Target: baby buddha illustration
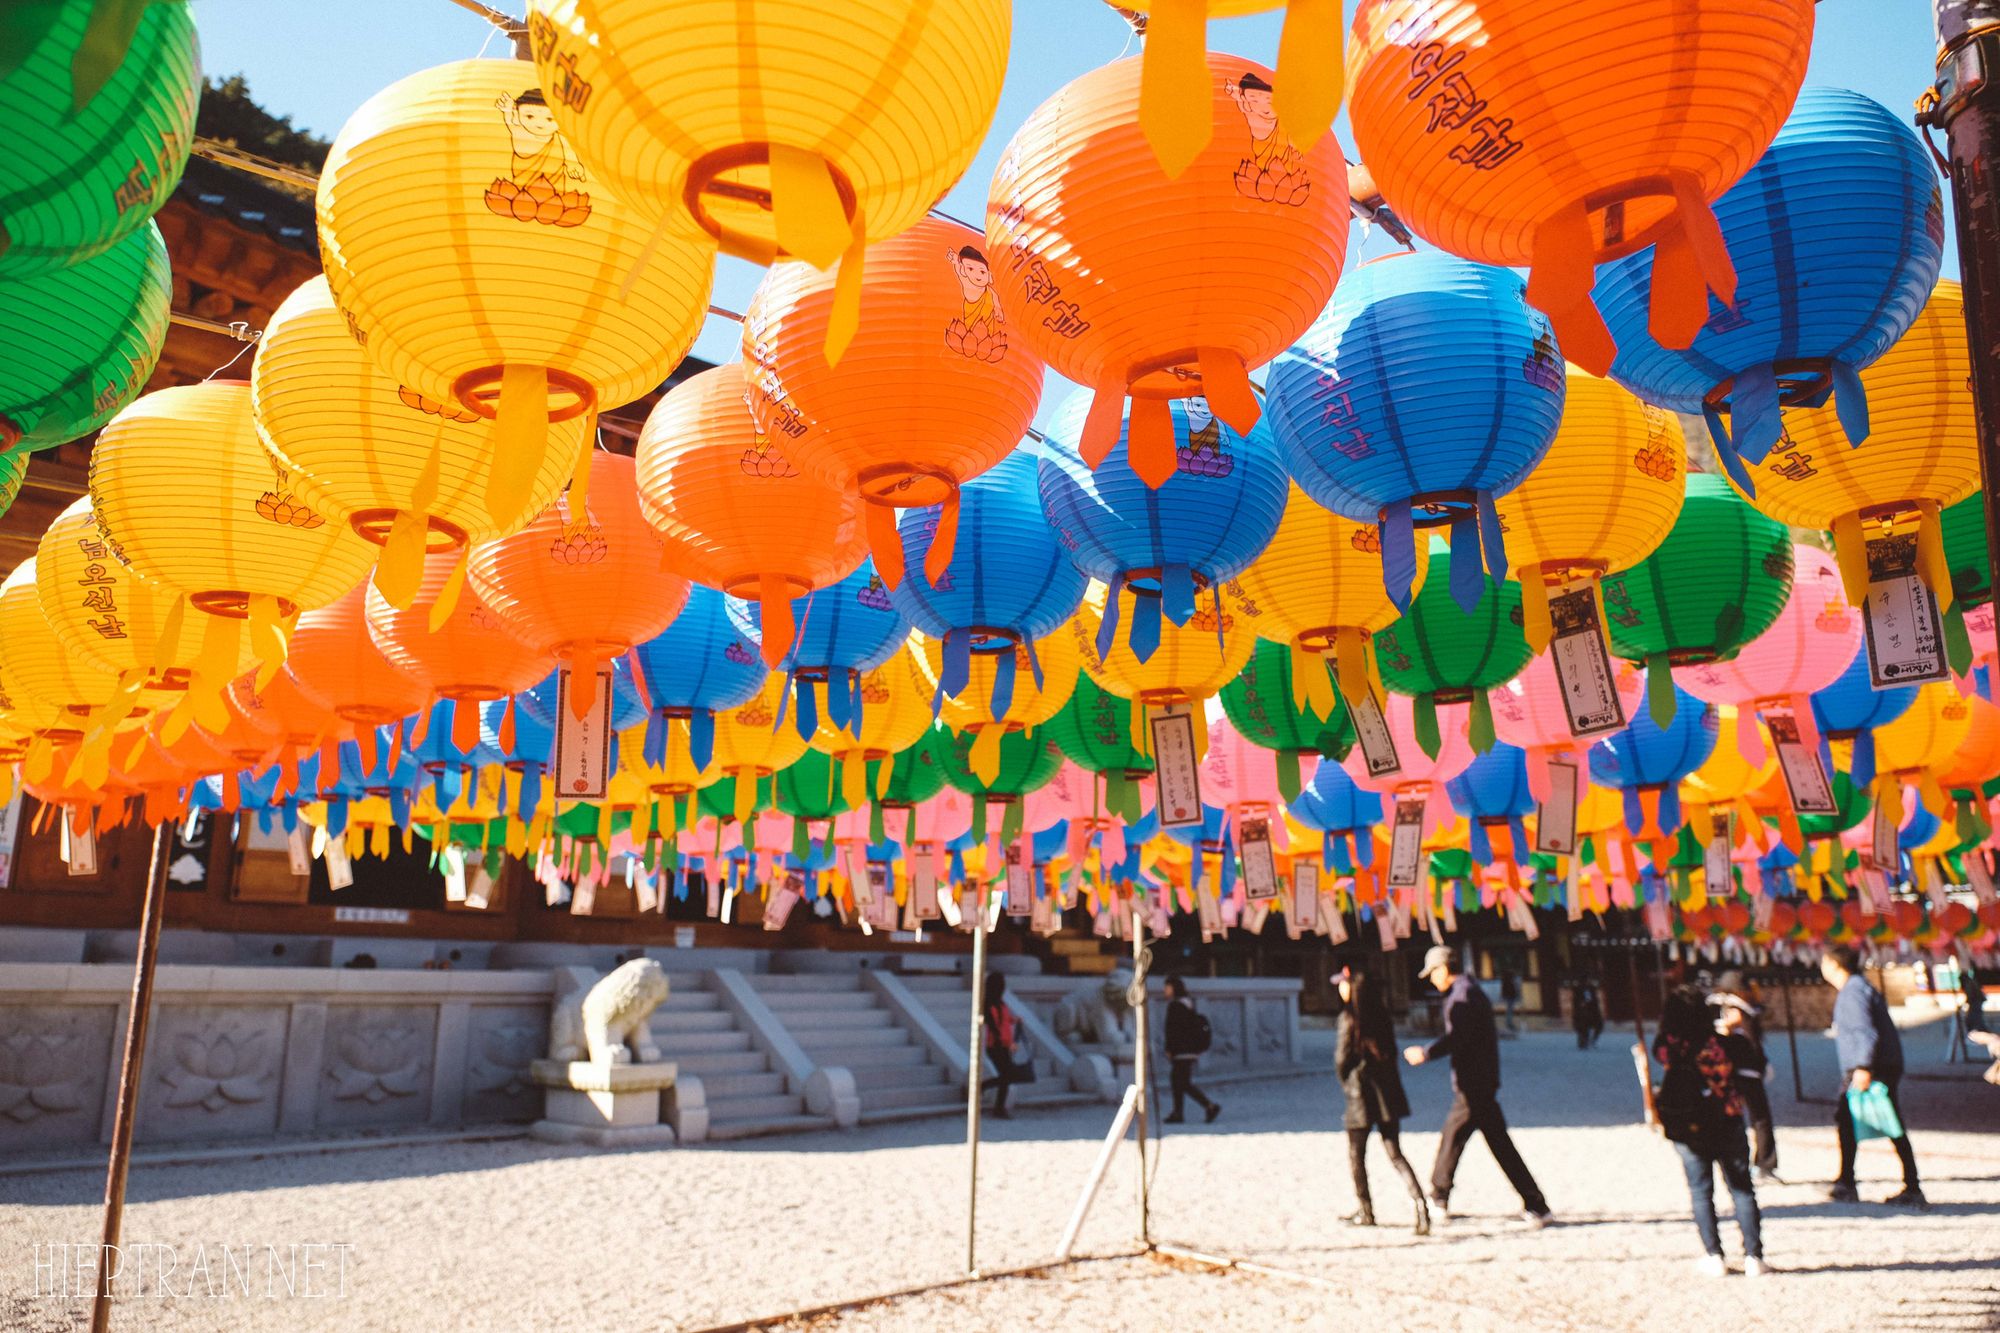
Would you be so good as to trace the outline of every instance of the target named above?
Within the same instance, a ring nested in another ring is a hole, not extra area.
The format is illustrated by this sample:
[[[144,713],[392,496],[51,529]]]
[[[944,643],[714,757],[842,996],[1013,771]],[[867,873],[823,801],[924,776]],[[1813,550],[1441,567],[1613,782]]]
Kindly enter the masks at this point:
[[[488,208],[499,216],[551,226],[574,227],[584,222],[591,214],[590,196],[575,187],[585,180],[584,168],[572,155],[540,88],[531,88],[516,96],[502,95],[494,102],[510,134],[510,160],[507,175],[493,179],[484,196]]]
[[[1274,109],[1272,85],[1256,73],[1245,71],[1234,83],[1226,84],[1224,89],[1243,116],[1250,135],[1249,154],[1240,160],[1234,180],[1239,193],[1258,200],[1292,206],[1302,206],[1310,193],[1310,180],[1301,154],[1283,132]]]
[[[946,256],[960,287],[961,312],[948,324],[945,335],[947,345],[962,355],[990,363],[1001,361],[1007,349],[1003,318],[992,283],[991,269],[983,252],[969,244],[947,251]]]
[[[1233,470],[1233,459],[1224,447],[1222,427],[1215,417],[1205,397],[1196,396],[1179,401],[1185,413],[1186,437],[1177,450],[1177,467],[1180,472],[1195,477],[1227,477]]]

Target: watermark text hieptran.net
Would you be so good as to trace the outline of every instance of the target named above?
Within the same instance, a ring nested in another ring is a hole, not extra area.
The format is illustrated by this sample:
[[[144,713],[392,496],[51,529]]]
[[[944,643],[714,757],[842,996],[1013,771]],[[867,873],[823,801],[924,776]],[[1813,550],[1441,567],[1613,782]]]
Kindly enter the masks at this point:
[[[342,1242],[305,1242],[284,1244],[128,1242],[111,1248],[95,1243],[36,1243],[33,1255],[33,1295],[57,1300],[93,1297],[106,1276],[115,1299],[271,1300],[344,1298],[348,1295],[350,1244]]]

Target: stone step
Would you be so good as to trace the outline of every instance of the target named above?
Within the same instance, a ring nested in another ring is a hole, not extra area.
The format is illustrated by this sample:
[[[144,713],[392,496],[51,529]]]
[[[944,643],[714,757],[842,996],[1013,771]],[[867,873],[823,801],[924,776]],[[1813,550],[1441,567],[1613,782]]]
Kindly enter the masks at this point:
[[[858,971],[853,973],[806,973],[796,974],[760,973],[751,975],[748,979],[760,992],[809,991],[841,992],[862,990],[861,980]]]
[[[832,1122],[825,1117],[802,1114],[753,1118],[736,1121],[717,1121],[712,1114],[708,1134],[709,1141],[724,1141],[779,1134],[806,1132],[829,1128]]]
[[[724,1052],[745,1051],[751,1049],[751,1039],[747,1033],[730,1029],[710,1031],[666,1031],[655,1029],[655,1042],[670,1060],[681,1054],[700,1052]]]
[[[1074,975],[1106,975],[1116,970],[1123,960],[1117,956],[1108,954],[1092,955],[1080,955],[1071,955],[1067,960],[1069,972]]]
[[[787,1081],[781,1073],[766,1071],[701,1075],[704,1091],[712,1106],[718,1099],[758,1097],[785,1093]]]
[[[962,994],[970,992],[966,978],[953,974],[902,974],[901,979],[906,987],[914,992],[954,991]]]
[[[927,1063],[926,1051],[912,1043],[899,1046],[883,1046],[844,1049],[832,1048],[810,1052],[818,1065],[846,1067],[858,1076],[861,1070],[895,1067],[921,1066]]]
[[[875,1027],[815,1026],[791,1030],[795,1039],[809,1051],[823,1051],[831,1048],[896,1046],[909,1043],[910,1036],[900,1028],[886,1025]]]
[[[780,1116],[793,1116],[803,1114],[805,1100],[799,1095],[778,1093],[724,1098],[709,1097],[707,1103],[712,1124],[718,1121],[737,1121]]]
[[[963,1097],[954,1097],[941,1081],[933,1085],[913,1087],[865,1088],[857,1087],[864,1112],[920,1108],[956,1109],[963,1111],[965,1104]]]
[[[1052,953],[1060,955],[1080,955],[1100,952],[1101,940],[1094,936],[1083,937],[1060,934],[1049,938],[1048,942]]]
[[[760,991],[760,996],[774,1012],[781,1014],[803,1011],[820,1012],[847,1012],[864,1011],[878,1007],[879,1003],[875,994],[856,991],[799,991],[788,990],[766,993]]]
[[[946,1080],[942,1066],[927,1064],[908,1065],[849,1068],[857,1086],[865,1098],[871,1089],[922,1087],[933,1089]]]
[[[747,1073],[760,1073],[769,1069],[768,1059],[763,1052],[751,1049],[722,1052],[669,1052],[663,1049],[663,1057],[676,1063],[679,1071],[707,1080],[713,1077]]]
[[[718,1010],[700,1010],[670,1011],[663,1008],[655,1011],[650,1020],[650,1027],[656,1035],[723,1031],[735,1027],[735,1015]]]
[[[660,1006],[660,1010],[680,1012],[699,1010],[714,1010],[720,1008],[720,998],[715,994],[702,989],[675,990]]]
[[[795,1033],[810,1030],[837,1028],[843,1030],[861,1030],[892,1026],[892,1017],[887,1010],[878,1007],[870,1009],[848,1009],[844,1008],[822,1009],[774,1009],[781,1022]]]

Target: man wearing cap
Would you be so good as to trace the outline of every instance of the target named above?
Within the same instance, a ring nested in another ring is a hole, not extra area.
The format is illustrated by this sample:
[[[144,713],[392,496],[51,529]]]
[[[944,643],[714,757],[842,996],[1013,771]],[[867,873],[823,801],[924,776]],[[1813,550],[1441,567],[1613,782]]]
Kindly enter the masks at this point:
[[[1460,1155],[1474,1130],[1483,1134],[1494,1157],[1522,1199],[1525,1220],[1538,1227],[1547,1225],[1551,1217],[1545,1200],[1509,1135],[1497,1097],[1499,1086],[1499,1050],[1491,1003],[1473,978],[1461,971],[1452,948],[1435,944],[1424,956],[1421,975],[1443,994],[1443,1035],[1428,1047],[1410,1046],[1404,1052],[1408,1064],[1416,1067],[1448,1055],[1452,1063],[1454,1099],[1443,1126],[1430,1186],[1435,1209],[1442,1219],[1449,1220],[1449,1197]]]

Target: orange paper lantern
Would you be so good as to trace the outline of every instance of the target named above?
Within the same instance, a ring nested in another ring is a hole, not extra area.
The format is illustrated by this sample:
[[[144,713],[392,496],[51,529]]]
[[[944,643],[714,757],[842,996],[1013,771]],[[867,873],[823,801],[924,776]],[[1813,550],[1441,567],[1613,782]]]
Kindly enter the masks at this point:
[[[391,605],[372,581],[366,588],[366,621],[373,643],[393,663],[412,676],[429,682],[433,695],[459,703],[473,703],[510,696],[539,682],[552,667],[548,655],[524,644],[474,592],[453,587],[458,564],[456,553],[440,552],[428,557],[412,607],[402,611]],[[456,596],[447,614],[433,630],[429,621],[448,592]]]
[[[330,606],[302,615],[292,637],[286,668],[308,690],[325,698],[335,716],[352,725],[357,736],[366,730],[400,721],[426,704],[431,689],[428,681],[386,656],[370,637],[366,615],[366,586],[358,586]]]

